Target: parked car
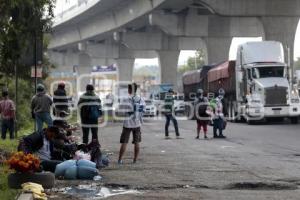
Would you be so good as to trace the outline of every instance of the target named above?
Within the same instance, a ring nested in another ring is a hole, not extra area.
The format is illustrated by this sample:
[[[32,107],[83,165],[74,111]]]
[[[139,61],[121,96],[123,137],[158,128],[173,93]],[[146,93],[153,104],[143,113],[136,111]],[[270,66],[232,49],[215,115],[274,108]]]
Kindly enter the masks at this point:
[[[185,107],[184,96],[183,94],[177,94],[175,97],[174,105],[174,109],[175,115],[180,114],[185,114],[185,109],[186,111]]]
[[[148,116],[153,117],[157,115],[157,109],[153,101],[154,100],[145,100],[146,105],[145,107],[145,111],[143,115],[146,116]]]

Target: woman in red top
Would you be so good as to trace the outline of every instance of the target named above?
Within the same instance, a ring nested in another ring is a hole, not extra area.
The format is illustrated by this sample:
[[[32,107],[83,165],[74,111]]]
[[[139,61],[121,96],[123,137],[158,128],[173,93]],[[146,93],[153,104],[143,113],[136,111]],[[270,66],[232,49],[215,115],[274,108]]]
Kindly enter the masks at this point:
[[[1,137],[2,139],[6,139],[6,133],[8,129],[10,134],[10,139],[13,139],[14,137],[14,130],[15,112],[15,105],[13,101],[9,99],[7,91],[3,91],[2,94],[3,100],[0,101],[0,112],[2,121],[1,130]]]

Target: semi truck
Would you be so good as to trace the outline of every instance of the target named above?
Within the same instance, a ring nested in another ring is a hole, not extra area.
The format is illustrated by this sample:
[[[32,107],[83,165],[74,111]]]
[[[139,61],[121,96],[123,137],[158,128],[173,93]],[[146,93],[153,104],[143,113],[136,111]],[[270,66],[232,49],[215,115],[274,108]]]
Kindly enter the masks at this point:
[[[210,94],[216,94],[221,87],[226,91],[225,98],[229,114],[229,118],[236,121],[244,119],[250,124],[254,122],[264,120],[268,118],[289,118],[292,123],[298,123],[298,118],[300,114],[300,110],[299,95],[287,78],[289,72],[287,64],[284,61],[284,56],[282,44],[276,41],[263,41],[259,42],[248,42],[243,44],[238,47],[236,61],[227,61],[217,65],[207,71],[206,76],[201,78],[198,84],[199,88],[202,88]]]

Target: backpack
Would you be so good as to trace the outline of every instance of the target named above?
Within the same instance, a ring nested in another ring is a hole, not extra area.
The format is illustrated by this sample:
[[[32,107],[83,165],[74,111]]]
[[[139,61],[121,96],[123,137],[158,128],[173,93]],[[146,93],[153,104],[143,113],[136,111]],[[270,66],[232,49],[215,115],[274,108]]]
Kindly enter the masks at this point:
[[[137,96],[133,96],[130,100],[131,106],[132,106],[130,112],[129,110],[128,114],[131,115],[138,112],[139,113],[145,112],[144,111],[144,107],[145,106],[141,105],[141,99],[140,97],[137,101],[135,98]]]
[[[101,111],[100,111],[98,106],[96,105],[90,105],[88,108],[88,118],[93,120],[98,119],[101,115]]]
[[[203,117],[204,116],[208,116],[206,112],[207,111],[208,103],[209,102],[205,102],[203,97],[202,99],[198,99],[200,100],[196,103],[200,104],[196,106],[198,106],[198,115]]]

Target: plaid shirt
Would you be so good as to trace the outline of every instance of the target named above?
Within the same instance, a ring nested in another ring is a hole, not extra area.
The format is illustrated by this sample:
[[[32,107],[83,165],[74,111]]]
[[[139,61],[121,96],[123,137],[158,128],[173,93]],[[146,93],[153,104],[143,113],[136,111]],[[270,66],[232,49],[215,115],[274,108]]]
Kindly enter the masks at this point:
[[[11,119],[15,117],[15,106],[13,101],[9,99],[5,99],[1,101],[0,102],[0,108],[1,118],[4,119]]]

